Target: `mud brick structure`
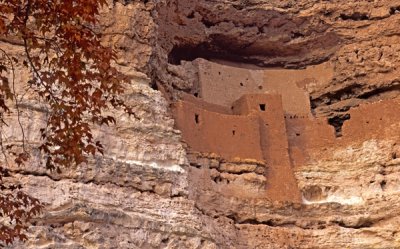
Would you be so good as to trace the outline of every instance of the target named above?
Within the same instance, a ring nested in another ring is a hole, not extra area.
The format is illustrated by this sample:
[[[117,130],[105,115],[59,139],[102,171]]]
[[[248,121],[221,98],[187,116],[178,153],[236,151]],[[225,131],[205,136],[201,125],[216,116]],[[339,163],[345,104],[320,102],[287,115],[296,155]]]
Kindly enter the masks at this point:
[[[384,137],[391,133],[394,137],[400,123],[400,115],[393,115],[400,112],[400,102],[395,100],[364,105],[353,109],[336,123],[326,118],[315,118],[311,113],[309,98],[304,88],[313,84],[323,84],[324,76],[311,76],[312,69],[298,71],[294,70],[268,70],[257,70],[246,68],[241,68],[200,60],[197,64],[199,68],[200,99],[184,93],[181,100],[174,104],[174,112],[177,128],[182,131],[183,140],[188,144],[191,150],[206,153],[215,153],[228,160],[238,159],[253,159],[265,162],[267,169],[265,190],[266,196],[272,200],[300,202],[302,198],[294,176],[294,167],[302,165],[309,157],[313,150],[319,150],[340,144],[344,146],[358,140],[362,141],[376,137]],[[329,68],[326,64],[321,66],[325,71],[325,78],[329,73]],[[371,118],[365,118],[369,112],[377,113]],[[285,81],[275,83],[273,79]]]
[[[333,76],[332,66],[327,63],[300,70],[276,69],[264,69],[241,64],[226,63],[221,64],[200,59],[197,62],[199,70],[199,96],[207,102],[225,106],[229,106],[238,99],[245,93],[263,93],[267,92],[280,94],[282,96],[283,108],[287,115],[309,116],[311,108],[308,94],[305,88],[311,88],[319,85],[323,85],[330,81]]]
[[[246,159],[265,160],[268,166],[266,192],[268,197],[275,200],[280,200],[301,201],[300,196],[291,167],[288,151],[288,146],[284,116],[280,94],[248,94],[242,96],[240,99],[234,102],[231,108],[226,108],[205,103],[199,104],[199,100],[192,102],[190,97],[186,97],[186,99],[175,104],[175,111],[177,128],[181,130],[183,134],[183,138],[188,144],[192,150],[202,152],[211,152],[216,153],[227,159],[233,159],[237,158]]]

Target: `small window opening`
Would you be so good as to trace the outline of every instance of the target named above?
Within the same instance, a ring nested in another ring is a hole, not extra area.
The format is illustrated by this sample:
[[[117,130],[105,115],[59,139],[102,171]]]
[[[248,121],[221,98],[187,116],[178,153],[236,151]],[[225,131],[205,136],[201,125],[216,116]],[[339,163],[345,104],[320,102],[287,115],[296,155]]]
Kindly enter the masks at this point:
[[[233,136],[237,133],[236,132],[235,130],[232,130],[232,134]]]
[[[240,81],[240,86],[244,86],[245,85],[241,82]]]
[[[265,111],[266,109],[266,104],[260,104],[259,107],[261,111]]]
[[[332,126],[334,127],[335,131],[335,136],[338,137],[342,137],[342,127],[345,121],[349,120],[351,118],[350,114],[341,114],[343,115],[338,115],[331,118],[328,118],[328,123]]]
[[[195,121],[197,125],[199,122],[199,115],[197,114],[195,114]]]
[[[263,86],[259,85],[261,86],[258,86],[258,89],[261,90],[263,89]]]
[[[300,133],[296,133],[296,136],[300,136]]]
[[[199,93],[195,92],[194,95],[196,97],[200,96],[199,95]]]

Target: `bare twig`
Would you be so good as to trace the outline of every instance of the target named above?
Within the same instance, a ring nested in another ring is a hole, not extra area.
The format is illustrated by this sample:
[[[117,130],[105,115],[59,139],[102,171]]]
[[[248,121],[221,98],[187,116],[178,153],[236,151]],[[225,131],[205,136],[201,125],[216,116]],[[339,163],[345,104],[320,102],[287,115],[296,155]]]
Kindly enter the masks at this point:
[[[7,167],[9,167],[9,163],[7,157],[7,155],[4,148],[3,139],[3,135],[2,131],[1,133],[2,129],[0,129],[0,145],[1,151],[4,157]]]
[[[15,102],[17,113],[17,118],[19,125],[21,129],[22,135],[22,145],[24,153],[27,153],[25,143],[26,140],[25,133],[21,120],[19,105],[19,102],[17,97],[17,93],[15,87],[15,70],[14,63],[12,59],[4,50],[0,48],[0,50],[6,57],[10,62],[12,73],[12,81],[13,97]]]

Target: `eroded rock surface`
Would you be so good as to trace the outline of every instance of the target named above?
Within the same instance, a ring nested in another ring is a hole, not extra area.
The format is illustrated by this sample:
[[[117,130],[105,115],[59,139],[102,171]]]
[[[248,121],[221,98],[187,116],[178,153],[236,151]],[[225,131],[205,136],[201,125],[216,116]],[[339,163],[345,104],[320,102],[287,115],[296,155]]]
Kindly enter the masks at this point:
[[[14,248],[291,248],[400,248],[399,218],[400,210],[400,164],[399,77],[398,67],[400,6],[399,1],[302,1],[228,0],[222,1],[190,0],[111,1],[101,15],[107,36],[103,42],[115,45],[120,54],[119,68],[135,77],[125,96],[135,106],[139,121],[117,113],[119,122],[116,127],[98,129],[96,133],[107,146],[105,157],[95,159],[87,165],[57,174],[48,172],[36,163],[15,169],[11,180],[23,183],[27,192],[39,198],[47,205],[45,212],[32,228],[28,244],[16,244]],[[232,87],[242,89],[240,83],[253,84],[252,91],[275,91],[282,95],[286,132],[279,148],[286,151],[287,159],[302,199],[298,201],[271,200],[265,193],[269,183],[268,171],[273,164],[269,160],[280,160],[261,155],[257,158],[224,157],[220,151],[194,150],[178,128],[170,104],[191,95],[197,108],[233,115],[238,113],[214,105],[228,103],[242,97]],[[33,95],[28,93],[22,102],[22,117],[31,147],[38,143],[38,131],[43,122],[43,110]],[[202,89],[201,80],[208,78],[208,82],[226,82],[225,98],[216,99],[211,88]],[[17,142],[21,134],[19,129],[10,129],[7,134],[8,143]],[[18,45],[2,42],[1,46],[15,54],[22,53]],[[229,71],[232,78],[224,78],[227,74],[219,76],[217,68],[238,68]],[[20,81],[26,80],[27,73],[20,68]],[[10,125],[17,128],[16,116],[11,116]],[[214,68],[208,69],[201,66],[215,64]],[[242,82],[249,75],[254,81]]]

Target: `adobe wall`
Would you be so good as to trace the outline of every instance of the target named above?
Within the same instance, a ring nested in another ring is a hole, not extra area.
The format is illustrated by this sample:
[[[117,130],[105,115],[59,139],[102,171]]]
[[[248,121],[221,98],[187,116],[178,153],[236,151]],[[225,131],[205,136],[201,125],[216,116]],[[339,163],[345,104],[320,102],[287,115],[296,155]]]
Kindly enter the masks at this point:
[[[261,70],[252,70],[219,64],[204,60],[199,59],[197,62],[199,69],[200,96],[204,101],[224,106],[231,106],[232,103],[247,93],[264,93],[263,84],[263,75]]]
[[[289,143],[290,155],[293,165],[298,166],[304,165],[305,162],[309,160],[308,156],[312,150],[317,150],[321,151],[327,148],[334,147],[344,147],[374,139],[384,139],[391,138],[396,141],[400,141],[400,98],[361,105],[359,107],[353,108],[348,112],[350,119],[345,121],[342,127],[342,137],[336,137],[334,127],[329,125],[326,118],[286,118],[287,135]]]
[[[233,115],[232,108],[219,105],[203,101],[202,99],[193,96],[193,95],[182,92],[180,94],[180,99],[186,102],[189,102],[195,105],[200,108],[205,109],[211,112],[215,112],[223,114],[226,114]]]
[[[189,97],[174,104],[173,106],[177,128],[182,131],[183,140],[187,143],[192,151],[208,153],[214,153],[228,160],[237,159],[254,159],[267,162],[268,168],[267,173],[266,196],[276,201],[288,201],[301,202],[300,195],[290,162],[284,117],[280,95],[253,94],[251,95],[245,95],[234,103],[232,109],[232,114],[218,113],[213,110],[219,110],[214,105],[204,104],[202,100]],[[210,107],[213,111],[209,111],[206,107]]]
[[[288,140],[291,147],[294,146],[305,148],[315,148],[327,145],[330,145],[336,141],[335,132],[334,127],[328,124],[327,118],[297,118],[286,117],[285,122],[286,120],[287,134]]]
[[[335,132],[335,128],[329,124],[327,118],[316,118],[297,114],[288,116],[284,111],[283,102],[279,94],[247,94],[231,103],[231,107],[222,106],[188,95],[184,95],[181,101],[175,104],[176,125],[182,132],[182,136],[193,151],[215,153],[226,159],[246,159],[265,160],[268,166],[266,177],[266,195],[273,200],[286,201],[300,201],[300,195],[292,167],[305,165],[311,160],[310,156],[316,152],[320,153],[333,147],[343,148],[372,139],[383,139],[391,137],[400,142],[400,114],[400,98],[396,99],[361,105],[348,111],[350,119],[344,121],[340,138]]]
[[[300,166],[304,165],[308,160],[310,160],[308,152],[314,149],[318,150],[323,148],[328,145],[329,146],[335,143],[336,139],[335,134],[335,130],[333,126],[329,125],[326,118],[302,118],[286,117],[287,134],[289,146],[289,152],[291,160],[293,167]]]
[[[342,140],[345,144],[354,141],[362,141],[368,138],[371,139],[382,139],[390,137],[395,137],[400,138],[400,97],[397,98],[390,100],[386,100],[368,104],[363,104],[356,108],[351,109],[348,113],[350,114],[350,120],[344,123],[342,130],[343,136]]]
[[[264,158],[271,164],[275,165],[279,164],[284,160],[288,158],[288,147],[286,131],[281,96],[277,94],[247,94],[249,95],[244,95],[238,100],[233,103],[233,113],[240,115],[248,115],[256,112],[260,119],[260,131],[263,133],[261,137],[262,150],[264,153]],[[274,156],[275,154],[279,154],[279,156]]]
[[[260,142],[263,155],[269,167],[267,177],[267,196],[271,197],[275,200],[291,200],[296,202],[300,202],[300,193],[294,176],[289,154],[289,148],[285,121],[281,96],[278,94],[249,94],[243,96],[233,104],[233,111],[243,115],[246,114],[257,113],[260,118],[260,133],[261,137]]]
[[[268,94],[253,94],[251,95],[245,95],[234,103],[232,108],[227,108],[208,103],[197,98],[187,95],[180,101],[174,104],[174,111],[176,118],[176,125],[182,132],[183,138],[190,146],[193,150],[201,152],[212,152],[217,153],[227,158],[239,157],[242,158],[252,158],[260,160],[267,159],[272,164],[279,164],[284,158],[288,158],[288,148],[282,103],[280,95]],[[279,157],[270,156],[274,153],[280,153]]]
[[[263,160],[263,154],[260,145],[259,116],[255,115],[243,116],[222,114],[204,109],[193,103],[186,101],[179,101],[173,106],[176,123],[176,127],[182,131],[182,138],[190,147],[193,151],[215,153],[220,155],[225,158],[230,159],[237,158]]]
[[[282,99],[284,112],[290,115],[310,116],[310,106],[308,94],[306,90],[310,91],[316,87],[328,84],[333,76],[333,70],[331,65],[326,63],[301,70],[277,69],[264,69],[255,67],[247,68],[241,68],[234,64],[226,65],[199,59],[197,62],[199,69],[200,95],[202,99],[208,102],[224,106],[231,106],[231,104],[245,94],[259,93],[277,93],[281,95]]]
[[[344,148],[373,139],[384,139],[390,137],[400,142],[400,111],[400,99],[396,99],[361,105],[343,114],[349,115],[349,119],[344,121],[340,134],[336,132],[334,127],[328,123],[328,118],[315,118],[305,112],[310,110],[308,97],[300,96],[306,92],[296,84],[294,88],[284,84],[269,82],[258,74],[259,70],[235,68],[224,65],[216,65],[204,74],[217,70],[221,80],[209,80],[207,84],[212,84],[214,93],[203,99],[196,98],[190,95],[183,95],[182,101],[176,104],[177,126],[182,131],[184,139],[193,151],[216,153],[224,158],[231,159],[235,158],[265,160],[268,167],[266,175],[266,196],[273,200],[284,201],[300,201],[300,195],[296,180],[293,173],[293,167],[307,165],[316,153],[322,155],[331,148]],[[265,84],[273,85],[275,89],[280,90],[273,93],[267,93],[245,94],[250,91],[261,91],[264,87],[251,80],[251,76]],[[269,72],[270,78],[280,81],[290,77],[278,75],[278,70]],[[240,81],[240,77],[245,78],[247,83],[239,82],[239,86],[228,87],[236,80]],[[228,71],[233,70],[231,74],[219,71],[222,67],[226,67]],[[291,103],[291,107],[286,110],[284,96],[286,95],[286,103]],[[230,102],[235,95],[240,95],[239,99]],[[224,107],[217,103],[225,103]],[[206,66],[213,65],[205,62]],[[326,155],[328,159],[332,155]]]

